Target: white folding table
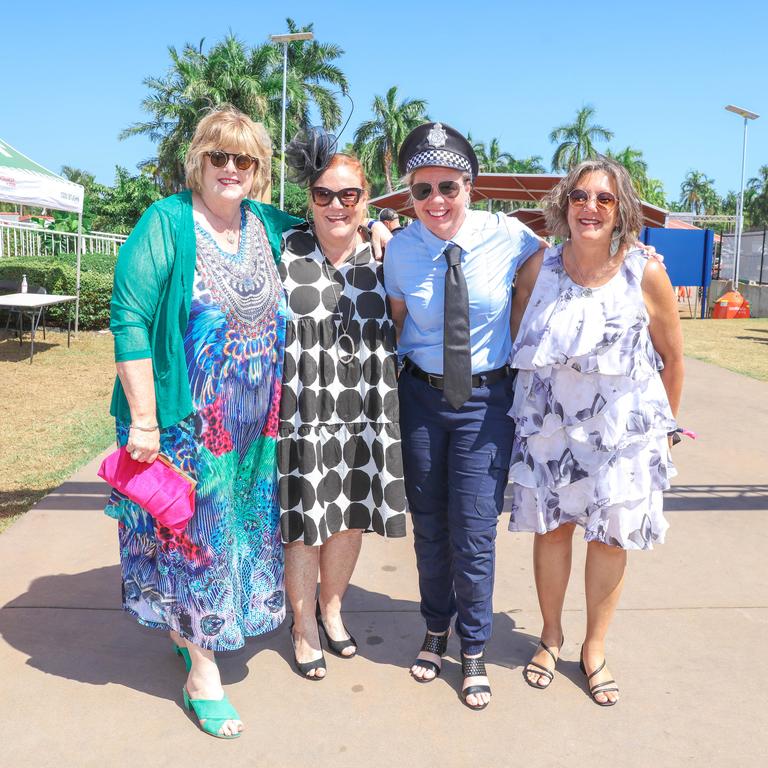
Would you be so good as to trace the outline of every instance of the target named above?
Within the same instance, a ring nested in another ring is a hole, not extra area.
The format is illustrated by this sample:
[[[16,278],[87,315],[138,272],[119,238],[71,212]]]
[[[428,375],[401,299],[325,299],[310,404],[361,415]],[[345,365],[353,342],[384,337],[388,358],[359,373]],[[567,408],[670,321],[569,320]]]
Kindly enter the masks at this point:
[[[0,307],[17,310],[20,314],[19,343],[22,344],[23,324],[23,316],[29,316],[31,321],[31,334],[30,365],[33,359],[35,336],[40,316],[40,310],[52,305],[76,301],[77,296],[39,293],[15,293],[11,294],[0,295]],[[71,332],[71,306],[68,314],[67,337],[68,348],[70,346]]]

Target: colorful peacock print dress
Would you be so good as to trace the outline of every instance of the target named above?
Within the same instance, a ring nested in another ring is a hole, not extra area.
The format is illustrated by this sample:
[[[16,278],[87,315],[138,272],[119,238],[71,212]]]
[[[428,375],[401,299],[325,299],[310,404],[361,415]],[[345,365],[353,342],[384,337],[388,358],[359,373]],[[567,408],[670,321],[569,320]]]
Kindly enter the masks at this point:
[[[651,341],[641,283],[647,258],[640,249],[629,250],[617,274],[602,287],[586,288],[573,282],[562,265],[562,245],[547,250],[512,350],[512,366],[518,369],[512,415],[516,425],[510,472],[512,499],[510,530],[545,533],[569,522],[584,527],[584,539],[627,549],[652,549],[655,543],[663,543],[668,524],[663,514],[663,492],[676,472],[669,455],[667,433],[677,427],[659,373],[663,364]]]
[[[240,250],[235,254],[223,252],[205,231],[196,226],[197,260],[189,321],[183,342],[195,414],[160,433],[161,451],[197,480],[195,515],[180,537],[160,526],[139,506],[113,491],[105,512],[118,520],[124,608],[146,626],[175,630],[199,646],[216,651],[239,649],[247,638],[275,629],[285,617],[283,562],[276,480],[276,443],[286,323],[285,297],[264,228],[257,216],[243,208]],[[128,442],[128,424],[116,423],[119,444]]]

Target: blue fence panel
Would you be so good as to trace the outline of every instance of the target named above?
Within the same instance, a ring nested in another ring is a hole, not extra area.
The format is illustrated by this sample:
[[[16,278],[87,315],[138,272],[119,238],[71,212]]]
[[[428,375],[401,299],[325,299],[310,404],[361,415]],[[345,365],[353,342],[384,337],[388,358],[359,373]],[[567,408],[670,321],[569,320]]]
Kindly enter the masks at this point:
[[[707,303],[706,299],[711,280],[712,265],[714,245],[714,232],[710,230],[682,230],[644,227],[639,238],[646,244],[653,245],[657,251],[664,256],[664,262],[673,286],[697,286],[703,288],[703,296],[701,316],[705,317]]]

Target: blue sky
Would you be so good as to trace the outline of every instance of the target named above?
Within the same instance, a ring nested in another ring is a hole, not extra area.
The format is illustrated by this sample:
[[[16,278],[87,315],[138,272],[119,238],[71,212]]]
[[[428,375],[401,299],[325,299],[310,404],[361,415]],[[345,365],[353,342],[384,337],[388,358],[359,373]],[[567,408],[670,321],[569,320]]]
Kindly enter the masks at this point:
[[[629,145],[643,150],[651,176],[661,179],[668,197],[677,197],[684,174],[694,168],[713,178],[720,194],[739,187],[742,137],[742,120],[722,109],[727,102],[743,106],[764,116],[750,125],[746,178],[768,163],[768,64],[764,47],[768,28],[768,4],[761,0],[678,2],[522,2],[515,0],[470,3],[445,0],[362,2],[266,2],[260,0],[92,2],[40,0],[32,5],[6,2],[0,6],[2,98],[0,102],[0,137],[56,172],[64,163],[94,172],[100,182],[112,183],[116,163],[135,171],[136,163],[154,154],[153,144],[141,137],[117,141],[120,130],[144,117],[139,104],[148,91],[141,82],[148,75],[163,75],[169,66],[168,47],[205,39],[207,48],[231,30],[250,46],[284,30],[286,15],[302,24],[313,22],[317,39],[337,43],[346,51],[339,64],[348,76],[355,109],[343,141],[351,140],[353,129],[368,116],[371,99],[396,84],[402,96],[426,98],[431,116],[485,141],[497,136],[503,149],[517,156],[541,155],[548,167],[554,147],[547,138],[552,128],[572,119],[580,106],[593,104],[598,122],[614,132],[613,150]]]

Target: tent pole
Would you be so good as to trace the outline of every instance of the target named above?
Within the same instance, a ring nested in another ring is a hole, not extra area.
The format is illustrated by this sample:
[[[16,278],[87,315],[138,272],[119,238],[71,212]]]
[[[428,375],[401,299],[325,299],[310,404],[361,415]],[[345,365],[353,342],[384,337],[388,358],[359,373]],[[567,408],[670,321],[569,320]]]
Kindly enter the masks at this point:
[[[76,270],[76,293],[75,316],[75,322],[74,329],[76,340],[78,336],[79,318],[80,281],[81,261],[81,256],[83,244],[82,221],[82,210],[78,215],[78,230],[77,247]]]

